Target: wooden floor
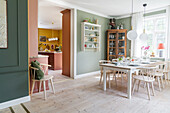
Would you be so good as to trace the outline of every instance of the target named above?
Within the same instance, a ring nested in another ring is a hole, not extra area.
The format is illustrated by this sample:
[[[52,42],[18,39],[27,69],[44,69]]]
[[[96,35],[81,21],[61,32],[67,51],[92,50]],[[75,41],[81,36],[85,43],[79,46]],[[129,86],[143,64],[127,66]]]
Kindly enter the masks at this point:
[[[31,101],[26,103],[23,103],[23,105],[26,109],[27,110],[32,113],[170,113],[170,84],[165,87],[161,92],[158,89],[158,87],[156,83],[155,86],[155,90],[156,96],[152,96],[150,102],[148,99],[147,94],[147,90],[144,88],[142,83],[139,92],[135,92],[131,100],[127,99],[126,95],[127,97],[126,89],[127,91],[126,82],[125,80],[123,85],[121,85],[121,81],[119,78],[117,88],[114,81],[112,81],[112,87],[105,92],[103,90],[103,86],[99,84],[99,74],[95,75],[82,78],[74,80],[67,78],[68,79],[61,82],[55,82],[55,86],[56,94],[54,95],[51,90],[47,92],[47,101],[43,100],[43,94],[42,92],[38,94],[34,94]],[[1,109],[0,113],[7,113],[2,110]]]

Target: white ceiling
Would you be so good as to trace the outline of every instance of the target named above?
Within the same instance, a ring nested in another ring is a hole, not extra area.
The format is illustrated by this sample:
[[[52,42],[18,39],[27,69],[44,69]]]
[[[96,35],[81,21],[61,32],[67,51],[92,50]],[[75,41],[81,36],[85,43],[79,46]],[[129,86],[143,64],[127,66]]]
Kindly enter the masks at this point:
[[[116,16],[120,16],[128,14],[132,13],[131,12],[132,0],[60,0],[62,1],[85,8],[102,14]],[[134,11],[137,12],[143,11],[143,3],[148,3],[147,10],[151,10],[163,7],[170,5],[170,0],[133,0],[134,2]],[[50,0],[53,1],[60,1],[58,0]]]
[[[38,28],[54,29],[58,29],[58,30],[62,29],[62,14],[60,13],[63,9],[64,11],[64,8],[59,7],[52,3],[45,0],[39,0],[38,15]],[[53,22],[54,24],[51,23]]]
[[[131,14],[132,0],[39,0],[39,27],[49,27],[49,23],[50,23],[53,21],[55,24],[55,26],[50,26],[56,29],[61,29],[61,24],[62,18],[60,13],[58,13],[62,10],[64,10],[64,8],[60,8],[63,7],[68,8],[72,8],[76,7],[76,8],[90,11],[97,14],[108,16],[112,16],[116,17],[117,16],[121,16]],[[134,12],[138,12],[143,11],[143,4],[145,3],[149,4],[148,5],[146,9],[148,11],[161,8],[166,6],[170,5],[170,0],[134,0]],[[60,7],[58,7],[59,5]]]

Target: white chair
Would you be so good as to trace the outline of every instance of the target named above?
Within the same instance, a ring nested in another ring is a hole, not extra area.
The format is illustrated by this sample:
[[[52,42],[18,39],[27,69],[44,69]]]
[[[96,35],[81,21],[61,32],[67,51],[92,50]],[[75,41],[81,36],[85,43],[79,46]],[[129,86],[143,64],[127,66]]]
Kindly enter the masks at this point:
[[[146,83],[148,95],[149,101],[151,99],[150,94],[150,86],[148,85],[151,85],[153,96],[155,95],[154,88],[154,84],[153,86],[154,80],[155,82],[154,76],[156,72],[156,67],[142,67],[144,68],[139,68],[140,72],[138,73],[139,74],[133,77],[134,81],[133,83],[132,94],[134,94],[134,92],[137,81],[140,81],[138,83],[138,87],[137,91],[139,91],[139,88],[141,81],[145,83],[144,84]]]
[[[169,78],[170,66],[170,61],[166,61],[165,63],[163,72],[165,79],[166,84],[170,83],[169,82]]]
[[[111,87],[110,82],[110,75],[113,74],[113,78],[115,76],[116,78],[115,74],[115,71],[111,70],[106,70],[106,79],[109,80],[109,89]],[[111,61],[105,60],[100,60],[99,63],[99,65],[107,63],[111,63]],[[100,80],[99,85],[100,85],[103,78],[103,67],[101,67],[101,73],[100,71],[101,75],[100,76]],[[116,79],[115,78],[115,80],[116,80]],[[117,82],[116,81],[116,83],[117,83]]]
[[[164,69],[164,65],[166,65],[162,62],[163,63],[157,64],[157,67],[155,75],[156,78],[159,86],[159,90],[161,91],[161,87],[164,88],[164,84],[163,80],[164,72],[163,73]]]
[[[44,73],[44,78],[43,78],[39,80],[35,79],[35,72],[40,69],[33,67],[32,68],[30,64],[30,66],[32,78],[32,84],[31,95],[31,97],[34,89],[35,83],[35,82],[39,82],[39,93],[41,90],[41,86],[43,81],[44,94],[44,98],[46,101],[46,86],[45,82],[48,81],[51,83],[51,87],[53,91],[54,95],[55,93],[55,91],[53,83],[53,76],[51,75],[45,75],[45,74],[47,71],[48,67],[51,67],[51,65],[45,64],[40,64],[40,66],[42,70]]]

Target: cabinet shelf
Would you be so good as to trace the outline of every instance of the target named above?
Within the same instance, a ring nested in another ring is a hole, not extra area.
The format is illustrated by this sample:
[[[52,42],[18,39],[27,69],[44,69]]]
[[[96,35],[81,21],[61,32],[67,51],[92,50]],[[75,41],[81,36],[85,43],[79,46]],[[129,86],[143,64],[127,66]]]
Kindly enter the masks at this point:
[[[87,22],[82,22],[81,25],[81,50],[84,51],[100,51],[100,46],[101,30],[101,25],[89,23]],[[92,27],[93,29],[93,30],[91,29]]]
[[[85,35],[85,37],[100,37],[98,36],[93,36]]]
[[[96,30],[84,29],[87,31],[95,32],[99,32],[100,31]]]

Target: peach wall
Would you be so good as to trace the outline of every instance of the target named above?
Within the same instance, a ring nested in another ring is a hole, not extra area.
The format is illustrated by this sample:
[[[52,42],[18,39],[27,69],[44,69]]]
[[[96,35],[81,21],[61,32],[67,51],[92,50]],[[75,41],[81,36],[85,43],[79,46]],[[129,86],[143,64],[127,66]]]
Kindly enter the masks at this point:
[[[28,36],[29,40],[28,38],[29,42],[29,56],[38,56],[38,0],[28,0]]]

